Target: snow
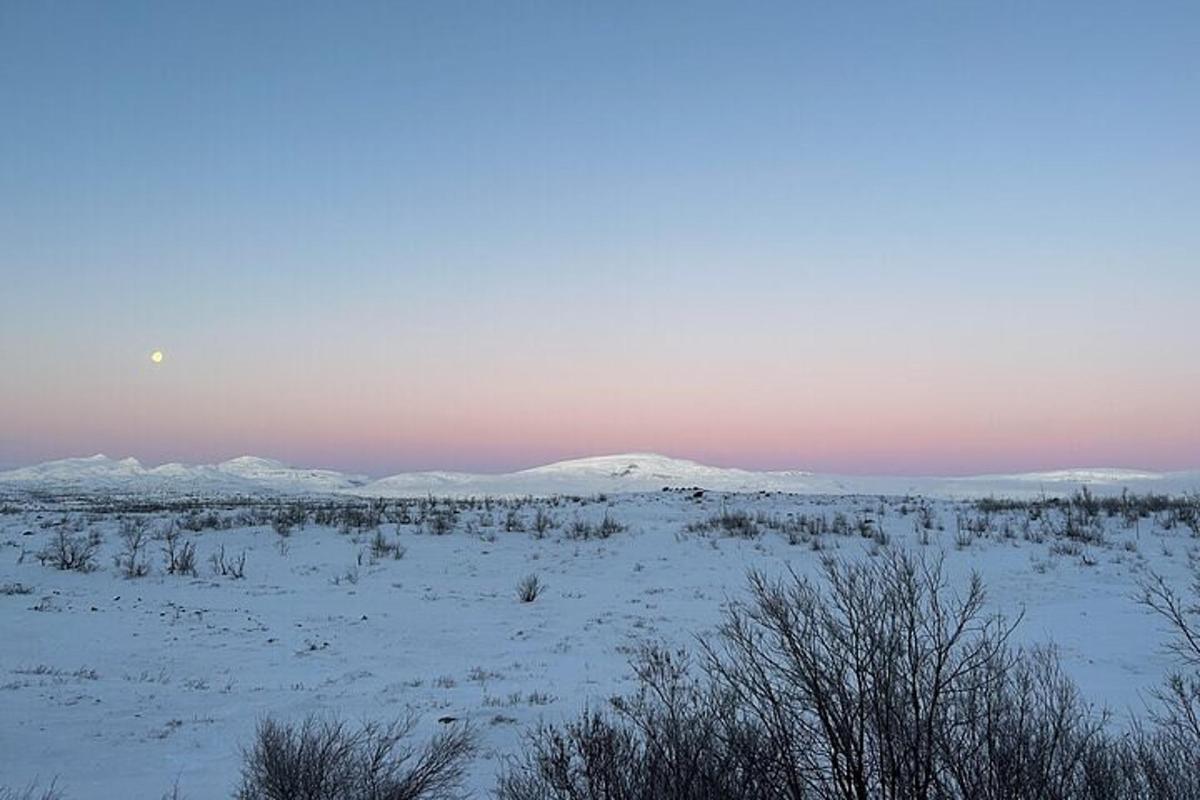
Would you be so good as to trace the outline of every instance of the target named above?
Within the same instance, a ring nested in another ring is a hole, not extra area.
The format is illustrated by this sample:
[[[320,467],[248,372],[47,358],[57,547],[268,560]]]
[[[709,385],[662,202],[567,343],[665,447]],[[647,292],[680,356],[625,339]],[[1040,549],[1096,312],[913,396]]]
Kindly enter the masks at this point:
[[[199,577],[164,575],[159,541],[150,544],[151,575],[127,580],[114,567],[118,520],[74,498],[7,501],[0,517],[0,585],[23,584],[31,593],[0,596],[0,786],[56,777],[70,798],[159,797],[176,781],[190,798],[227,797],[238,779],[239,749],[265,714],[292,719],[311,712],[336,712],[352,720],[420,713],[419,735],[428,735],[445,715],[476,725],[483,751],[471,767],[469,788],[485,797],[504,758],[516,751],[522,731],[539,720],[559,721],[631,687],[627,653],[639,643],[651,640],[686,646],[715,626],[725,601],[742,593],[747,570],[815,572],[822,557],[869,558],[877,544],[858,535],[825,535],[821,552],[767,529],[755,540],[687,530],[725,509],[783,519],[803,514],[877,519],[895,547],[942,555],[954,582],[977,569],[987,585],[991,610],[1023,617],[1016,634],[1020,641],[1055,643],[1086,696],[1110,705],[1120,720],[1137,711],[1171,666],[1163,626],[1131,598],[1150,569],[1182,588],[1200,541],[1181,525],[1169,531],[1150,517],[1127,529],[1119,518],[1104,518],[1106,543],[1065,553],[1037,535],[994,536],[959,546],[955,518],[974,509],[959,501],[928,500],[937,526],[922,543],[910,502],[871,497],[659,492],[523,502],[517,512],[528,525],[539,506],[556,520],[544,538],[505,530],[505,507],[463,510],[452,533],[437,537],[416,524],[383,523],[383,533],[406,548],[403,559],[371,559],[368,532],[344,532],[310,523],[283,539],[267,525],[187,533],[198,549]],[[584,460],[524,472],[519,486],[549,485],[637,485],[695,478],[694,468],[637,455]],[[34,557],[64,521],[105,536],[98,571],[84,574],[45,567]],[[565,533],[575,519],[596,522],[608,515],[628,528],[606,540],[577,541]],[[44,470],[112,474],[139,474],[140,467],[98,457]],[[214,576],[207,559],[222,546],[228,555],[247,553],[245,579]],[[535,572],[549,587],[533,604],[517,602],[515,584]],[[239,458],[242,475],[273,475],[282,465]],[[149,514],[150,530],[161,530],[177,512]],[[449,485],[476,478],[442,475]]]
[[[761,471],[715,467],[693,461],[646,453],[633,453],[568,460],[507,474],[409,473],[384,478],[347,491],[364,496],[405,497],[448,494],[459,497],[486,495],[507,496],[536,496],[659,491],[663,488],[699,487],[715,491],[738,492],[772,491],[799,494],[919,494],[932,497],[961,498],[1000,495],[1022,497],[1071,494],[1086,485],[1099,493],[1117,493],[1126,488],[1135,491],[1185,492],[1200,489],[1200,471],[1165,473],[1103,468],[967,477],[848,476],[799,470]]]
[[[1017,497],[1071,494],[1085,485],[1098,493],[1143,492],[1180,493],[1200,490],[1200,470],[1162,473],[1117,468],[1088,468],[1017,474],[964,477],[880,477],[822,474],[799,470],[761,471],[709,466],[697,462],[648,453],[632,453],[569,460],[510,473],[488,474],[436,471],[404,473],[372,481],[365,476],[318,469],[293,468],[273,459],[244,456],[213,465],[166,464],[148,469],[131,457],[117,462],[102,455],[56,461],[0,473],[0,492],[72,492],[80,494],[142,493],[232,495],[291,494],[351,494],[380,497],[469,496],[547,496],[557,494],[583,495],[657,491],[663,488],[700,487],[715,491],[738,492],[773,491],[800,494],[919,494],[930,497],[962,498],[998,495]]]
[[[363,485],[368,479],[364,476],[326,470],[293,468],[275,460],[246,456],[211,465],[192,465],[170,463],[150,468],[145,467],[135,458],[114,460],[99,454],[90,457],[58,460],[0,473],[0,490],[95,494],[192,494],[201,493],[213,495],[333,493]]]

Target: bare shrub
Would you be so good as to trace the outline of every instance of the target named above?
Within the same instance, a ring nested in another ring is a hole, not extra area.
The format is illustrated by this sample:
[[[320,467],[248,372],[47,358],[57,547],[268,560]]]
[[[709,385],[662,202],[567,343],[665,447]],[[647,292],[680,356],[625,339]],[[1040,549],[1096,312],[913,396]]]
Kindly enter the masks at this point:
[[[597,538],[606,539],[617,533],[623,532],[627,527],[611,517],[607,511],[595,531]]]
[[[296,726],[268,718],[259,724],[252,746],[243,752],[242,782],[235,796],[240,800],[440,800],[453,798],[475,748],[473,731],[466,727],[456,728],[435,736],[419,750],[402,743],[415,724],[410,719],[388,724],[367,723],[355,730],[335,719],[321,720],[311,716]]]
[[[0,786],[0,800],[63,800],[64,796],[56,787],[56,781],[52,781],[49,785],[43,788],[36,784],[32,784],[21,790]]]
[[[529,603],[534,602],[546,586],[542,583],[537,575],[532,574],[519,581],[517,588],[517,595],[519,600],[524,603]]]
[[[163,549],[166,565],[167,574],[178,575],[197,576],[195,544],[183,538],[182,529],[174,525],[169,525],[162,535],[164,544]]]
[[[145,551],[149,542],[145,519],[140,517],[122,521],[118,535],[122,542],[122,550],[113,558],[119,571],[127,578],[133,578],[145,576],[149,571],[149,564],[145,556]]]
[[[794,575],[788,583],[771,581],[758,572],[750,574],[751,603],[733,605],[720,629],[720,641],[706,645],[710,675],[740,698],[745,709],[787,756],[787,783],[815,797],[927,796],[944,770],[941,735],[952,728],[950,699],[984,684],[992,669],[1006,669],[1005,643],[1012,626],[982,616],[984,593],[979,577],[973,575],[963,595],[951,595],[938,562],[923,562],[902,553],[876,561],[848,564],[826,560],[822,584]]]
[[[214,574],[235,579],[240,579],[244,578],[246,555],[245,550],[236,558],[226,556],[224,545],[220,545],[217,551],[210,555],[210,565]]]
[[[579,519],[574,520],[570,526],[565,529],[567,539],[589,540],[593,538],[606,539],[625,530],[626,526],[612,518],[607,511],[600,523],[595,524]]]
[[[555,525],[554,519],[545,509],[538,507],[535,513],[533,524],[533,530],[535,534],[535,538],[543,538],[548,530]]]
[[[1060,797],[1070,800],[1200,800],[1200,756],[1194,748],[1187,748],[1160,730],[1149,730],[1136,724],[1134,730],[1122,737],[1106,741],[1098,740],[1083,752],[1081,762],[1081,778],[1079,784]]]
[[[933,783],[934,794],[959,798],[1086,797],[1087,765],[1119,745],[1106,738],[1104,726],[1108,716],[1084,704],[1074,684],[1061,672],[1055,651],[1043,649],[1024,652],[1007,652],[990,661],[966,691],[956,690],[949,698],[947,719],[939,724]]]
[[[1142,585],[1141,603],[1158,614],[1168,622],[1174,636],[1169,648],[1181,667],[1169,676],[1157,695],[1162,708],[1154,716],[1161,733],[1175,744],[1195,754],[1193,768],[1200,775],[1200,569],[1193,577],[1190,599],[1182,596],[1160,575],[1154,575]]]
[[[570,539],[587,540],[595,536],[595,526],[585,520],[575,519],[565,531],[566,538]]]
[[[452,509],[447,508],[443,509],[438,509],[430,513],[426,520],[426,524],[429,532],[435,535],[445,535],[453,532],[457,523],[457,513]]]
[[[60,527],[55,533],[51,541],[38,554],[39,561],[44,565],[48,563],[57,569],[84,572],[90,572],[96,568],[96,557],[103,540],[96,531],[85,534],[72,534],[64,527]]]
[[[280,537],[287,538],[295,527],[304,528],[309,518],[309,512],[303,503],[297,502],[277,510],[273,515],[271,521],[272,528]]]
[[[381,529],[376,529],[370,543],[370,551],[373,559],[381,559],[390,556],[397,560],[402,559],[407,549],[397,541],[389,541],[383,533]]]

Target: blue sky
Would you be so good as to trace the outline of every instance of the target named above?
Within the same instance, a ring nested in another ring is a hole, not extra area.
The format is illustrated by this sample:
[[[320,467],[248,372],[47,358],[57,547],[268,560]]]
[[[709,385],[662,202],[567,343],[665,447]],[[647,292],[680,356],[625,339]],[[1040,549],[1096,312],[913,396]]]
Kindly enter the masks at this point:
[[[112,3],[0,5],[0,231],[0,366],[7,377],[0,405],[0,464],[101,451],[154,461],[212,459],[248,452],[377,472],[414,467],[504,468],[585,453],[647,448],[745,466],[794,466],[848,471],[953,472],[1095,463],[1174,467],[1200,464],[1197,299],[1200,295],[1200,7],[1193,3],[588,4],[548,3]],[[145,358],[156,347],[169,355],[159,370]]]

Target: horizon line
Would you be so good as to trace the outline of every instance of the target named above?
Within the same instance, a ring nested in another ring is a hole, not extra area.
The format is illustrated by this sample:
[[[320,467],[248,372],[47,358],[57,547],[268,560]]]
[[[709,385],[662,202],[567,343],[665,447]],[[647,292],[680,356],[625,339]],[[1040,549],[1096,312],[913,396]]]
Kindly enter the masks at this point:
[[[871,477],[935,478],[946,479],[1032,475],[1061,472],[1101,471],[1106,470],[1161,475],[1167,475],[1200,471],[1200,465],[1166,470],[1115,464],[1076,464],[1003,471],[986,471],[957,473],[853,472],[823,471],[800,467],[768,468],[750,467],[726,463],[714,463],[690,457],[645,450],[635,450],[573,456],[535,463],[528,466],[499,470],[471,470],[431,467],[379,473],[339,469],[313,464],[303,464],[267,455],[244,453],[216,461],[189,461],[170,459],[156,462],[146,461],[132,455],[114,458],[102,453],[61,457],[9,466],[0,459],[0,474],[67,461],[105,460],[117,463],[132,460],[141,468],[151,470],[173,464],[189,467],[216,467],[242,459],[256,459],[275,462],[289,469],[324,471],[379,480],[402,475],[441,473],[477,476],[505,476],[556,465],[580,461],[627,458],[657,458],[686,462],[704,467],[759,473],[802,473],[816,475]]]

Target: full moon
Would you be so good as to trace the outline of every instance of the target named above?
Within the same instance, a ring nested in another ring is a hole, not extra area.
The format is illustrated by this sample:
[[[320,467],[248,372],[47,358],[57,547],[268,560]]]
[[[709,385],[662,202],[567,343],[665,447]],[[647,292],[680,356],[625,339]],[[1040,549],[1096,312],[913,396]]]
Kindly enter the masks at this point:
[[[162,362],[164,357],[163,353],[159,350],[155,350],[150,356],[151,361],[157,364]]]

